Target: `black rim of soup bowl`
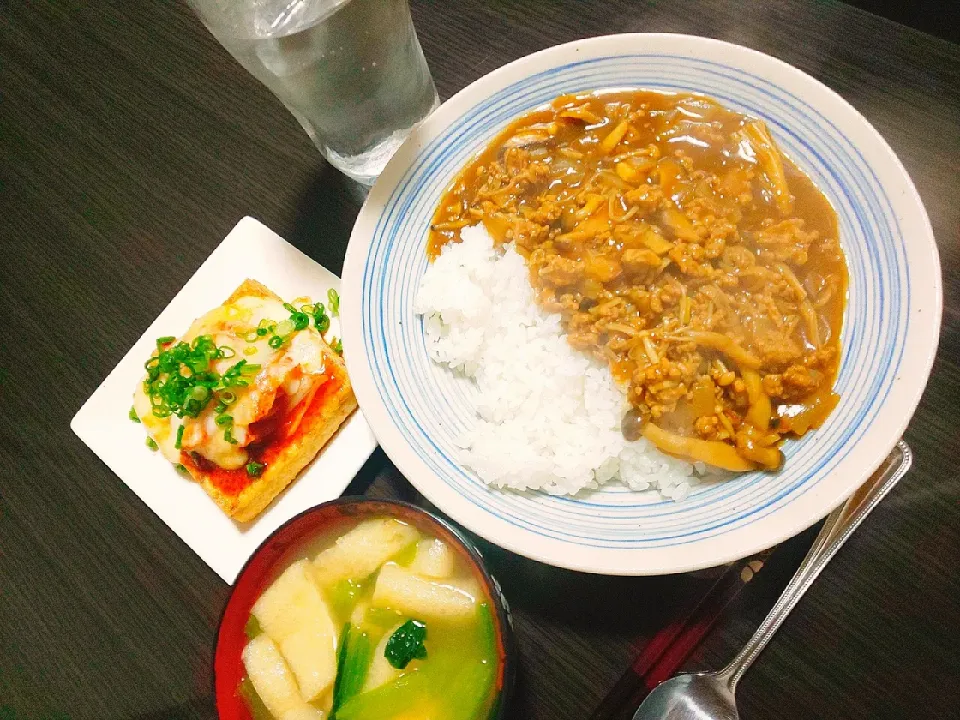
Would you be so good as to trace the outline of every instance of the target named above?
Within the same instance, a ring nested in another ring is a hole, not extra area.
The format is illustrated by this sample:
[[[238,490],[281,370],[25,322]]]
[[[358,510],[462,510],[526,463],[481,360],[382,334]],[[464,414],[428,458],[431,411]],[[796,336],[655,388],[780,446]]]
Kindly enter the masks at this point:
[[[453,538],[469,558],[471,563],[481,576],[487,594],[493,603],[497,618],[499,643],[503,650],[502,659],[502,684],[494,700],[488,720],[503,720],[513,694],[516,678],[516,647],[512,617],[508,602],[498,581],[486,566],[482,553],[464,531],[448,520],[428,510],[406,501],[368,498],[361,496],[346,496],[325,502],[304,510],[286,521],[261,542],[245,562],[230,587],[230,591],[218,621],[213,657],[213,692],[218,718],[221,711],[217,689],[217,657],[221,643],[224,621],[239,584],[253,563],[278,534],[309,516],[336,508],[346,517],[398,516],[407,513],[417,516],[425,523],[439,528]],[[278,555],[290,550],[288,546],[278,550]]]

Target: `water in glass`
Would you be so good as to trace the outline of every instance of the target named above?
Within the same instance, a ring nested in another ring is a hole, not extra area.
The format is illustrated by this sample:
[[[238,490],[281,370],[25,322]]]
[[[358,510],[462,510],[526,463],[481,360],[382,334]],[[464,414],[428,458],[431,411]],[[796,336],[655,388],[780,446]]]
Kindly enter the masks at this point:
[[[411,129],[438,104],[437,94],[411,19],[407,0],[190,0],[202,20],[225,48],[253,75],[268,87],[292,112],[327,159],[344,173],[363,184],[371,184]]]

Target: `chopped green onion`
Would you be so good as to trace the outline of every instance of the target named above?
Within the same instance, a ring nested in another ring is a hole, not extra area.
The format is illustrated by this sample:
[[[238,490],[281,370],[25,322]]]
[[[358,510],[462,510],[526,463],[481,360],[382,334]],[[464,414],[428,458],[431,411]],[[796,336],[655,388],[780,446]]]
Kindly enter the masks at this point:
[[[270,348],[274,349],[278,349],[284,344],[284,339],[278,335],[274,335],[269,339],[268,344]]]
[[[233,425],[234,419],[232,416],[225,414],[220,414],[215,419],[215,424],[220,427]]]
[[[175,468],[178,472],[182,473],[186,473],[188,472],[186,466],[181,463],[175,464]]]
[[[336,338],[331,345],[333,350],[339,355],[343,355],[342,339]]]
[[[157,343],[158,348],[162,348],[167,345],[168,345],[177,339],[173,336],[162,336],[156,340],[156,345]]]
[[[195,417],[209,404],[215,389],[221,386],[222,377],[210,367],[211,362],[222,354],[229,357],[231,350],[217,348],[211,335],[199,335],[190,342],[181,341],[158,349],[158,354],[146,362],[148,376],[144,383],[144,390],[150,399],[154,415],[163,418],[174,414],[181,418],[187,416]]]
[[[209,359],[204,354],[196,357],[188,359],[181,368],[181,374],[187,377],[191,377],[195,375],[209,371],[210,367]]]
[[[250,461],[246,466],[246,471],[249,476],[255,478],[260,477],[267,465],[254,461]]]
[[[291,314],[290,322],[292,322],[294,331],[300,331],[308,327],[310,319],[306,313],[300,312],[295,312]]]
[[[148,436],[146,440],[146,445],[149,449],[154,451],[158,450],[159,446],[158,445],[153,438]]]
[[[193,380],[197,384],[209,388],[215,388],[219,385],[220,377],[216,372],[210,371],[195,373]]]
[[[340,299],[336,290],[330,287],[327,294],[328,301],[330,308],[331,315],[336,316],[339,314]]]
[[[216,348],[211,335],[199,335],[194,340],[192,344],[192,348],[201,354],[208,355],[215,353]]]
[[[185,428],[185,426],[181,424],[177,430],[176,438],[174,446],[177,450],[181,448],[182,440]]]
[[[307,305],[302,306],[302,310],[313,317],[315,326],[322,334],[329,328],[330,320],[326,313],[325,305],[318,302],[311,306]]]
[[[295,326],[293,322],[289,320],[284,320],[277,325],[275,329],[276,335],[280,336],[285,337],[294,331]]]
[[[256,342],[259,336],[258,330],[252,330],[247,332],[240,335],[240,337],[248,343],[252,343]]]
[[[244,355],[250,356],[256,354],[257,350],[256,346],[250,345],[244,349]]]
[[[292,304],[288,303],[283,303],[283,307],[289,312],[292,313],[296,312],[296,309]]]
[[[241,359],[221,374],[213,365],[216,360],[235,357],[238,350],[226,345],[217,346],[212,335],[200,335],[189,341],[177,341],[172,336],[161,338],[157,350],[144,364],[146,376],[142,384],[143,390],[150,402],[153,416],[163,419],[173,416],[198,418],[214,401],[219,416],[230,405],[237,401],[237,393],[232,390],[250,385],[252,377],[260,371],[261,365]],[[244,337],[251,342],[256,342],[256,331],[250,331]],[[137,414],[132,408],[130,415],[131,422]]]
[[[138,424],[142,422],[136,412],[135,407],[131,406],[128,415],[129,419],[134,422]]]
[[[220,384],[224,387],[243,387],[249,384],[242,376],[247,375],[256,374],[259,370],[261,366],[258,364],[250,364],[244,359],[232,366],[223,374]]]
[[[238,444],[232,433],[231,429],[228,427],[224,433],[224,438],[228,443],[233,444]]]

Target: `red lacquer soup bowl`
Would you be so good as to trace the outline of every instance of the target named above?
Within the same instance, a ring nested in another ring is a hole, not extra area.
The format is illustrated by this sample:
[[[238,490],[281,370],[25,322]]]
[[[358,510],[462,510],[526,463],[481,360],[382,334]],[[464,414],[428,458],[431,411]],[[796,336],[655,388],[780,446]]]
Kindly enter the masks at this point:
[[[408,503],[347,497],[321,504],[294,517],[264,541],[243,567],[234,585],[220,621],[214,664],[214,679],[217,710],[221,720],[252,720],[252,715],[239,691],[244,672],[241,654],[247,640],[245,628],[254,603],[280,573],[318,538],[345,532],[362,520],[378,517],[392,517],[412,525],[425,534],[442,540],[455,550],[473,574],[484,594],[484,599],[494,611],[494,616],[499,664],[495,684],[495,698],[489,718],[493,720],[504,718],[515,675],[513,639],[509,608],[497,581],[486,569],[480,552],[460,530],[435,515]]]

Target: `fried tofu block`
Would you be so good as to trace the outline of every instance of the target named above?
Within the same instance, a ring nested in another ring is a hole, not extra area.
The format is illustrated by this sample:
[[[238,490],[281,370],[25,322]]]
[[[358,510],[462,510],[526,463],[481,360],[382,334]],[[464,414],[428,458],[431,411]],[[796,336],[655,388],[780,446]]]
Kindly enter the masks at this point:
[[[416,529],[395,519],[374,519],[362,522],[337,540],[333,546],[322,552],[315,558],[313,565],[316,578],[323,587],[329,587],[340,580],[347,579],[361,580],[371,575],[384,563],[406,548],[416,543],[420,536]]]
[[[296,681],[293,674],[288,667],[275,643],[266,634],[260,634],[247,644],[242,653],[242,659],[248,676],[262,702],[274,717],[280,717],[286,712],[303,704]]]
[[[436,619],[453,621],[470,619],[475,615],[477,602],[476,596],[467,590],[449,582],[441,583],[426,579],[393,563],[387,563],[381,570],[377,578],[372,599],[373,606],[387,608],[408,616],[422,620]]]
[[[411,571],[419,575],[431,578],[440,579],[452,577],[456,567],[456,560],[455,551],[442,541],[436,538],[422,539],[418,544],[415,557],[410,567]]]

